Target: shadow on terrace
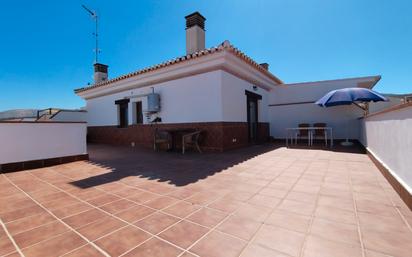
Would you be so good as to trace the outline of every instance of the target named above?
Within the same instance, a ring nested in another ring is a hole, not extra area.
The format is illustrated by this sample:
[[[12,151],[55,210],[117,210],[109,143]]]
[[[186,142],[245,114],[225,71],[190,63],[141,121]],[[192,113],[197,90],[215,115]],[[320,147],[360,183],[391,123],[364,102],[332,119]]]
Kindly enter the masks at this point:
[[[104,167],[112,170],[112,172],[107,173],[72,182],[72,184],[82,188],[87,188],[116,181],[126,177],[133,176],[169,183],[178,186],[184,186],[202,179],[259,155],[281,147],[281,145],[270,144],[256,145],[222,153],[206,153],[200,154],[196,152],[189,152],[183,155],[179,152],[154,152],[153,150],[139,147],[132,148],[123,146],[117,146],[94,144],[90,144],[88,148],[90,158],[90,162],[98,166]]]

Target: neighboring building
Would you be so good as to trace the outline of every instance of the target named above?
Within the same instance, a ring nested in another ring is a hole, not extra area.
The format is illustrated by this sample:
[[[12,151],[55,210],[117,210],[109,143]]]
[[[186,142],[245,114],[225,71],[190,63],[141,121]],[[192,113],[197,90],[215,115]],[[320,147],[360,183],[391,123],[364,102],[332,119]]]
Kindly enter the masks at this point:
[[[17,109],[13,110],[9,110],[0,112],[0,121],[4,121],[8,120],[9,121],[11,120],[16,121],[32,121],[36,120],[37,116],[37,110],[31,109]]]
[[[41,110],[31,109],[25,109],[11,110],[0,112],[0,121],[54,121],[77,122],[86,122],[86,116],[87,110],[78,109],[74,110],[67,109],[49,108]]]
[[[371,114],[389,108],[393,106],[398,105],[409,102],[412,102],[412,94],[381,94],[384,95],[390,101],[386,102],[378,102],[370,105],[369,108],[369,113]]]
[[[154,127],[169,128],[191,128],[200,129],[205,132],[202,147],[206,150],[214,150],[221,151],[246,145],[250,143],[264,141],[271,136],[275,138],[285,138],[285,127],[296,127],[299,122],[325,122],[334,129],[335,138],[345,138],[347,133],[346,125],[347,121],[357,124],[362,112],[355,107],[348,106],[325,109],[314,105],[315,101],[331,90],[346,87],[365,87],[372,88],[379,80],[381,76],[376,76],[294,84],[286,84],[270,72],[268,63],[259,64],[226,41],[215,47],[205,49],[204,17],[197,12],[186,16],[186,55],[157,65],[112,79],[108,79],[107,65],[95,63],[95,84],[74,90],[76,94],[86,100],[88,131],[88,137],[91,142],[152,146]],[[350,134],[353,139],[359,138],[358,125]],[[156,119],[162,122],[151,123]]]
[[[59,122],[57,121],[66,122],[86,122],[87,120],[87,111],[82,109],[67,109],[51,108],[47,108],[49,109],[38,110],[37,113],[37,120],[42,121],[52,121]]]

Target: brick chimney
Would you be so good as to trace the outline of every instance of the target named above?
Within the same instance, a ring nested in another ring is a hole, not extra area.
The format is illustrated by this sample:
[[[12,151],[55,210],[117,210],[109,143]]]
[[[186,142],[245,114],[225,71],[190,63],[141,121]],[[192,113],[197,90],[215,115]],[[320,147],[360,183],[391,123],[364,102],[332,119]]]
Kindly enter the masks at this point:
[[[205,30],[204,28],[206,19],[198,12],[195,12],[185,17],[186,21],[186,54],[191,54],[198,51],[205,49]]]
[[[108,65],[103,64],[99,63],[95,63],[94,66],[94,83],[97,84],[104,81],[108,80]]]
[[[267,63],[262,63],[259,65],[265,69],[265,70],[269,70],[269,64]]]

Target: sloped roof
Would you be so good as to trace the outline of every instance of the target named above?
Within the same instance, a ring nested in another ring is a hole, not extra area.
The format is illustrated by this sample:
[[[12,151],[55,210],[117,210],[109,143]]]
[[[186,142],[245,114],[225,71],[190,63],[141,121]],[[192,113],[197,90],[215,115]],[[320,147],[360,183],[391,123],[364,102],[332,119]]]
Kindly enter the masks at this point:
[[[263,73],[270,78],[280,84],[282,84],[282,81],[260,65],[251,58],[232,45],[227,40],[217,46],[206,49],[190,54],[175,58],[176,59],[169,60],[162,63],[138,70],[115,78],[88,86],[80,88],[73,90],[77,93],[83,92],[92,89],[100,87],[122,80],[126,79],[146,73],[154,71],[180,63],[205,56],[224,51],[227,51],[232,53],[256,69]]]

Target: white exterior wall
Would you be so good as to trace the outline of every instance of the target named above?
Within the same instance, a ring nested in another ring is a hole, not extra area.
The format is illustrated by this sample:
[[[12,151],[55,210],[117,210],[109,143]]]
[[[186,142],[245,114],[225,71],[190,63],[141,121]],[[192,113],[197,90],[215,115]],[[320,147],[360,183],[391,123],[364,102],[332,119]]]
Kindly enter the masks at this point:
[[[362,120],[363,130],[361,141],[364,145],[392,174],[411,194],[412,192],[412,134],[411,130],[412,126],[412,107],[410,104],[409,107],[379,114],[373,115]]]
[[[94,98],[87,100],[87,114],[88,126],[97,126],[118,125],[118,110],[115,101],[127,97],[151,93],[153,86],[155,93],[160,93],[161,111],[149,118],[151,120],[157,117],[161,117],[163,123],[209,122],[218,121],[222,121],[221,80],[221,71],[210,72],[156,84],[109,95]],[[145,95],[137,98],[131,98],[129,105],[129,125],[134,121],[133,114],[133,102],[138,101],[142,101],[143,111],[147,109],[147,99]],[[144,116],[144,124],[149,122]]]
[[[87,112],[83,111],[67,111],[63,110],[58,113],[52,118],[52,121],[56,121],[75,122],[86,122],[87,120]]]
[[[312,123],[324,122],[333,129],[334,139],[344,139],[348,134],[350,139],[359,139],[359,122],[358,118],[363,116],[363,111],[359,108],[353,105],[347,106],[340,106],[324,108],[311,103],[301,104],[278,106],[269,106],[270,134],[276,138],[286,138],[286,128],[293,127],[297,127],[299,123]],[[351,80],[341,80],[285,85],[278,86],[270,92],[269,99],[269,104],[278,104],[304,102],[315,102],[331,90],[350,87],[357,87],[358,80],[355,79]]]
[[[226,72],[219,70],[152,85],[87,100],[87,116],[88,126],[99,126],[118,125],[118,107],[114,101],[130,96],[129,109],[129,124],[135,123],[135,113],[134,102],[138,101],[142,101],[143,111],[147,109],[147,97],[143,96],[152,92],[153,86],[155,93],[160,93],[161,111],[153,115],[148,119],[144,116],[144,123],[148,123],[156,117],[161,117],[163,123],[219,122],[221,121],[234,122],[247,122],[245,89],[263,96],[259,102],[259,122],[268,122],[268,91],[258,87],[257,91],[253,91],[253,84],[241,79]]]
[[[0,164],[26,161],[85,154],[87,153],[86,142],[86,123],[63,123],[43,122],[45,123],[35,122],[25,123],[16,122],[14,123],[0,123]]]
[[[258,122],[268,122],[268,96],[269,92],[259,87],[258,86],[256,92],[253,88],[253,84],[224,71],[222,71],[222,99],[223,121],[236,122],[247,122],[247,97],[245,94],[245,90],[258,94],[262,96],[262,100],[258,100]]]

